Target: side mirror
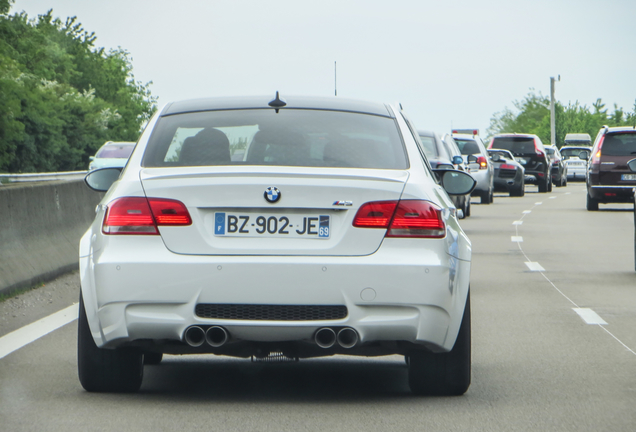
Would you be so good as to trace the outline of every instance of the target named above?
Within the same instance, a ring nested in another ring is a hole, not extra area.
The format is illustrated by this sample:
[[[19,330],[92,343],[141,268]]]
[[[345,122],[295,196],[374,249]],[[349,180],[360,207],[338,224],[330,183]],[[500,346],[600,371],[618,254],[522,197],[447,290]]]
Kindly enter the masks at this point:
[[[633,159],[629,161],[628,160],[627,164],[630,170],[636,172],[636,159]]]
[[[455,165],[462,165],[464,162],[463,158],[461,156],[457,155],[452,157],[452,163]]]
[[[103,168],[92,171],[86,175],[85,179],[85,183],[92,189],[99,192],[106,192],[114,182],[118,180],[122,170],[122,168]]]
[[[89,159],[90,161],[94,161],[96,159],[95,156],[90,156]]]
[[[438,173],[441,179],[441,185],[449,195],[464,195],[472,192],[476,185],[476,182],[470,174],[460,171],[454,170],[444,170]]]
[[[470,163],[476,163],[477,161],[477,157],[471,154],[471,155],[468,156],[467,161]]]
[[[578,154],[579,159],[586,160],[586,161],[589,160],[589,156],[588,152],[584,151],[583,151]]]
[[[501,160],[501,155],[498,153],[492,153],[491,156],[490,156],[493,161],[498,162]]]

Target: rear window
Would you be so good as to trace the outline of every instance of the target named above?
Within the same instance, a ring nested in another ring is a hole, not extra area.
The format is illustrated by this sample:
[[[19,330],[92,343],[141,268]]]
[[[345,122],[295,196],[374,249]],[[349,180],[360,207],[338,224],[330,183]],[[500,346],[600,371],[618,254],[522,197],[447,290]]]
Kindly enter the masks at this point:
[[[479,154],[481,153],[480,147],[475,140],[465,139],[454,138],[457,145],[460,150],[462,155],[466,155]]]
[[[101,148],[96,155],[97,158],[129,158],[134,148],[134,145],[120,145],[122,146],[114,145],[109,145]]]
[[[636,133],[615,133],[613,134],[608,134],[603,141],[602,150],[602,154],[605,156],[617,156],[636,155]]]
[[[579,156],[581,152],[586,152],[588,155],[588,159],[591,153],[591,149],[590,148],[584,149],[576,149],[570,148],[572,149],[562,149],[561,151],[561,155],[565,158],[575,157],[579,157]]]
[[[434,158],[439,156],[439,152],[435,143],[435,138],[433,137],[420,135],[420,139],[424,152],[428,158]]]
[[[270,109],[252,109],[188,113],[162,117],[153,130],[143,161],[144,167],[256,165],[372,168],[379,169],[406,169],[408,165],[403,144],[394,119],[375,115],[336,111],[283,109],[277,113]]]
[[[530,137],[495,137],[492,144],[491,148],[501,149],[505,149],[511,151],[514,155],[531,154],[535,154],[535,147],[534,138]]]

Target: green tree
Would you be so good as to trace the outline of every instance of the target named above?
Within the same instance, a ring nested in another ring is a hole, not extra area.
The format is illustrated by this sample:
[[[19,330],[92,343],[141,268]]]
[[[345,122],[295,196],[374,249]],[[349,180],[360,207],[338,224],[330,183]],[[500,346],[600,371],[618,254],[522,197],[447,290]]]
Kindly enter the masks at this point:
[[[591,108],[576,101],[565,106],[559,102],[555,102],[556,143],[558,147],[563,146],[566,133],[588,133],[593,139],[603,125],[613,126],[636,125],[636,100],[632,112],[626,112],[615,104],[613,113],[609,114],[600,97],[593,103]],[[509,133],[514,132],[536,134],[545,143],[549,143],[551,138],[550,127],[550,118],[549,99],[531,89],[528,95],[520,101],[513,101],[514,111],[506,108],[501,112],[495,113],[491,119],[487,134],[492,135],[499,133]]]
[[[135,82],[130,54],[122,48],[106,51],[95,46],[95,35],[84,30],[75,17],[62,20],[53,17],[52,10],[31,21],[24,13],[8,15],[12,0],[0,0],[0,97],[3,102],[0,106],[0,171],[19,172],[36,172],[86,169],[89,157],[107,140],[136,141],[143,124],[149,119],[156,107],[156,98],[152,97],[148,83]]]

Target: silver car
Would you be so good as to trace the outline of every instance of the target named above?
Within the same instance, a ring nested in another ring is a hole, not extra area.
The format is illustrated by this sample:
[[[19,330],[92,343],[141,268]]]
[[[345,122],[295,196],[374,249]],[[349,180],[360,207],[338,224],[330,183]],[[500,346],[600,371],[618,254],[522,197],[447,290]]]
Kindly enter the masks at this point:
[[[96,152],[95,156],[90,157],[89,171],[101,168],[106,168],[110,167],[117,168],[123,168],[126,164],[135,146],[136,142],[118,142],[108,141]]]
[[[580,146],[563,146],[560,150],[562,156],[567,167],[567,180],[580,180],[582,181],[586,179],[587,166],[587,162],[590,158],[592,147]],[[587,155],[587,159],[581,157],[581,152],[585,152]]]
[[[466,162],[470,168],[470,173],[476,181],[477,185],[472,193],[473,196],[480,196],[482,204],[489,204],[493,202],[494,182],[494,167],[489,155],[483,142],[477,133],[470,134],[458,133],[453,132],[452,136],[460,150]]]

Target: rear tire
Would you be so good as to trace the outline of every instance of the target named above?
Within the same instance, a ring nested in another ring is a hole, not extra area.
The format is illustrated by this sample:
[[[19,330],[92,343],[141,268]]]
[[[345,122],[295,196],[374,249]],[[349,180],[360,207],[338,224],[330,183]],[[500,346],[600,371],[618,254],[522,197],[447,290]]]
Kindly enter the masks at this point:
[[[509,195],[511,197],[523,197],[525,193],[525,189],[524,184],[521,184],[520,186],[514,189],[511,189]]]
[[[143,364],[146,365],[157,365],[161,362],[163,357],[163,353],[149,352],[145,353],[144,352],[143,360]]]
[[[470,197],[467,198],[466,207],[465,216],[468,217],[470,216],[471,210],[471,206]]]
[[[86,391],[93,392],[135,392],[140,388],[143,376],[143,357],[140,351],[128,348],[110,349],[101,349],[96,346],[89,327],[82,296],[80,295],[78,326],[78,373],[81,384]]]
[[[493,203],[494,199],[493,195],[493,191],[494,190],[490,189],[489,190],[481,195],[481,204],[489,204]]]
[[[419,395],[452,395],[456,396],[464,394],[470,385],[471,379],[471,341],[470,296],[469,291],[460,328],[454,347],[450,352],[437,354],[426,351],[412,351],[408,357],[409,377],[409,384],[412,392]]]
[[[540,193],[544,193],[548,192],[548,185],[551,184],[551,180],[547,178],[543,180],[540,180],[538,183],[538,192]]]
[[[599,201],[591,197],[588,192],[587,196],[587,200],[586,207],[588,211],[598,211],[599,209]]]

